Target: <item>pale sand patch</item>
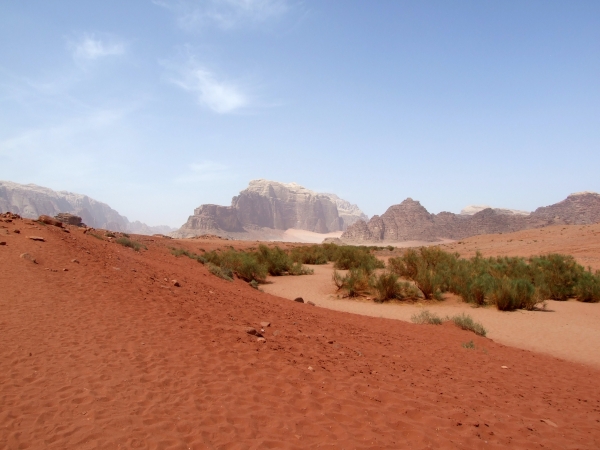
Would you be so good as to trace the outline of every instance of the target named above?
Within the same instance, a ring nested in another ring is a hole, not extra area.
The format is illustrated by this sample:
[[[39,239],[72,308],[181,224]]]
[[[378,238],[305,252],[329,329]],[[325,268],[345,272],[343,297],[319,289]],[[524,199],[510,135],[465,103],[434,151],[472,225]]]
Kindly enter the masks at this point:
[[[549,354],[556,357],[600,368],[600,304],[589,304],[576,301],[559,302],[555,301],[547,301],[547,311],[527,311],[501,312],[492,307],[476,308],[453,299],[442,302],[434,302],[422,301],[416,304],[403,304],[398,302],[379,304],[372,301],[343,299],[336,297],[336,289],[332,282],[333,264],[317,266],[308,266],[314,269],[314,275],[304,276],[270,277],[271,284],[264,285],[261,289],[271,294],[290,299],[301,297],[306,301],[312,301],[318,306],[330,309],[369,316],[409,321],[412,315],[426,309],[440,316],[453,316],[464,312],[470,315],[474,320],[483,324],[488,332],[487,337],[503,344],[528,350]]]

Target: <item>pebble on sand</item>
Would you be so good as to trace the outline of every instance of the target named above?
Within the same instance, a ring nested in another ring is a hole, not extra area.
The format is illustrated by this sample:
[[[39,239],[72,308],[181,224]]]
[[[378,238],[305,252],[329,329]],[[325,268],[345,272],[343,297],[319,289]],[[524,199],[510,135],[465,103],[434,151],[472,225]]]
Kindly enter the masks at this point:
[[[30,261],[36,264],[37,264],[37,262],[35,258],[31,255],[28,253],[24,253],[20,255],[20,258]]]

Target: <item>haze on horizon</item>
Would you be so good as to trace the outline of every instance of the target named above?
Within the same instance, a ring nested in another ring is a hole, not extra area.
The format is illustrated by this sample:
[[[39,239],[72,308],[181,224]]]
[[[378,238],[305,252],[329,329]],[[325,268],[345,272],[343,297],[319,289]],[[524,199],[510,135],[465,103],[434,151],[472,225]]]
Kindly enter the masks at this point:
[[[158,0],[83,2],[30,1],[0,3],[0,179],[86,194],[108,204],[132,220],[179,227],[199,204],[226,204],[253,179],[261,178],[299,184],[314,191],[336,193],[372,216],[410,196],[432,212],[457,211],[472,203],[529,211],[561,200],[574,191],[600,191],[600,3],[596,1],[563,2],[553,1],[458,2],[414,1],[395,2],[259,0]]]

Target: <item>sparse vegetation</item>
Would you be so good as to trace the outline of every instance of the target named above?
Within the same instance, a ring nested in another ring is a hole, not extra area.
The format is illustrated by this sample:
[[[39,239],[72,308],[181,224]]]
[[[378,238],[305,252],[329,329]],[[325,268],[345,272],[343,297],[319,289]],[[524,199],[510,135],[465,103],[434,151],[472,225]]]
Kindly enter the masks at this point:
[[[443,322],[442,318],[441,318],[434,313],[432,313],[427,310],[424,310],[419,313],[411,316],[411,322],[418,324],[426,324],[441,325]]]
[[[468,342],[462,344],[462,347],[466,349],[475,349],[475,345],[473,341],[472,340]]]
[[[127,247],[131,248],[137,252],[138,252],[142,249],[148,249],[145,245],[138,242],[130,239],[126,237],[118,237],[115,242],[126,247]]]
[[[210,272],[225,279],[232,278],[234,274],[239,278],[251,283],[257,283],[265,282],[267,275],[279,276],[284,275],[302,275],[314,273],[311,269],[304,267],[301,263],[293,261],[289,254],[278,247],[270,248],[265,245],[260,245],[258,250],[244,251],[239,251],[230,246],[224,251],[210,251],[200,255],[181,248],[172,248],[171,252],[175,257],[186,256],[208,266]],[[221,273],[214,268],[221,268]]]
[[[210,273],[228,281],[233,281],[233,274],[231,270],[227,269],[225,269],[214,264],[209,262],[205,265]]]
[[[455,316],[451,318],[455,325],[464,330],[472,331],[476,334],[485,337],[487,333],[486,329],[482,325],[477,322],[473,321],[473,319],[468,315],[463,313],[463,314]]]
[[[464,301],[478,305],[495,304],[499,310],[533,309],[545,299],[564,300],[575,297],[582,301],[600,301],[600,272],[587,271],[570,256],[554,254],[528,258],[509,257],[484,258],[478,253],[471,259],[461,259],[457,253],[449,253],[437,248],[407,249],[401,257],[390,258],[388,266],[391,271],[401,277],[412,281],[425,299],[439,298],[443,292],[451,292],[461,296]]]

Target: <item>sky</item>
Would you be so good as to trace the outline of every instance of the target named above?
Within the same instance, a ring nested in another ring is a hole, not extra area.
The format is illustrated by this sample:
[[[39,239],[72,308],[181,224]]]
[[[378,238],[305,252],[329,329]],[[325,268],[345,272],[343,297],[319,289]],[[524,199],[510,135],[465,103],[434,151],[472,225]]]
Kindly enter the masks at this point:
[[[86,194],[109,205],[131,220],[179,227],[200,203],[227,204],[255,178],[297,183],[319,192],[332,192],[355,204],[371,217],[411,196],[432,212],[459,212],[465,205],[478,204],[526,210],[558,202],[574,191],[600,191],[600,1],[500,0],[495,1],[215,0],[60,0],[0,1],[0,179]]]

